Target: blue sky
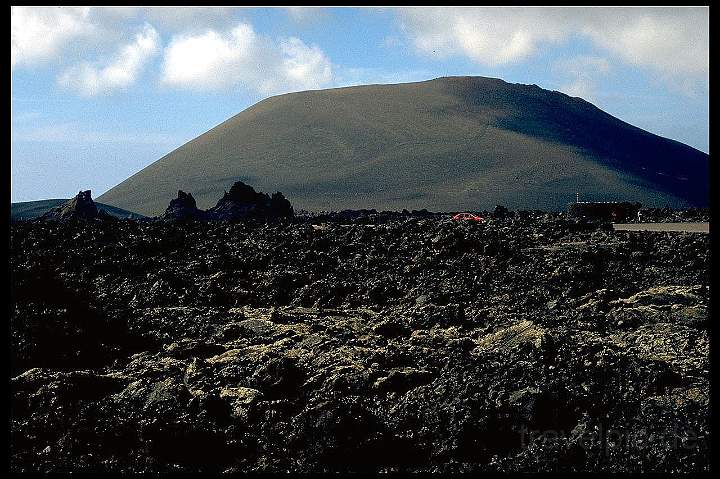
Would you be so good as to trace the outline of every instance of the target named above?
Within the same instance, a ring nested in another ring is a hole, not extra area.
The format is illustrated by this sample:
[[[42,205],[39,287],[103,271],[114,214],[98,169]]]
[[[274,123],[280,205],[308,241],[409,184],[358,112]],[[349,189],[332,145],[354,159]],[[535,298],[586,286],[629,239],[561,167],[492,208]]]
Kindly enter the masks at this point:
[[[11,140],[12,202],[72,196],[80,189],[92,189],[95,197],[172,150],[267,96],[293,91],[371,83],[393,83],[424,80],[447,75],[481,75],[501,78],[510,82],[529,83],[581,97],[629,123],[708,152],[708,8],[423,8],[401,9],[379,8],[36,8],[14,7],[11,16],[12,97]]]

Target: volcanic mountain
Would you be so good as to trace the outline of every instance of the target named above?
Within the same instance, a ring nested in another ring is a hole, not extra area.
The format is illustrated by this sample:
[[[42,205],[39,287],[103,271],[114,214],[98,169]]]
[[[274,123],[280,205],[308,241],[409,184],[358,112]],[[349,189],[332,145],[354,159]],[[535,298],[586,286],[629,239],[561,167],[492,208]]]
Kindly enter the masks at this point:
[[[160,215],[179,189],[192,193],[201,209],[211,207],[229,184],[241,180],[265,191],[283,191],[296,208],[316,211],[367,208],[399,210],[426,208],[433,211],[478,210],[501,204],[514,209],[565,209],[578,192],[582,200],[608,201],[615,200],[639,201],[647,206],[704,206],[708,204],[709,155],[681,143],[655,135],[617,119],[582,99],[530,85],[508,83],[499,79],[479,77],[445,77],[423,82],[388,85],[372,85],[300,92],[270,97],[245,110],[156,161],[99,197],[98,201],[147,215]]]

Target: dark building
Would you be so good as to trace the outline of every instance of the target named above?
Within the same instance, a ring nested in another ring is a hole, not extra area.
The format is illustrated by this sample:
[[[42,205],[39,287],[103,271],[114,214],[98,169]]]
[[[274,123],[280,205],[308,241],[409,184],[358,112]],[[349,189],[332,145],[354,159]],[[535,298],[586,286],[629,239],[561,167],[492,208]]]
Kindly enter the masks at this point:
[[[637,214],[641,207],[641,204],[636,202],[577,202],[569,204],[568,215],[574,218],[583,218],[593,220],[604,220],[616,222],[621,222],[636,218]]]

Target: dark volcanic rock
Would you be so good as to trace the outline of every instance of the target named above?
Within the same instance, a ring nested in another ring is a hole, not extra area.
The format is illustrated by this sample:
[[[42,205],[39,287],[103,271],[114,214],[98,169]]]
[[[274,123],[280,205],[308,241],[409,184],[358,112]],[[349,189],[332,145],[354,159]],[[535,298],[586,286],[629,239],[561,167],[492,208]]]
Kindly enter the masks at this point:
[[[160,219],[167,220],[198,220],[205,219],[206,215],[204,211],[197,209],[196,202],[191,193],[186,193],[179,189],[177,198],[172,200],[166,210]]]
[[[293,210],[289,201],[279,192],[274,193],[271,198],[268,194],[255,191],[252,187],[238,180],[231,188],[229,192],[225,192],[223,197],[218,201],[217,205],[207,211],[209,217],[213,219],[228,220],[235,220],[245,218],[292,218]]]
[[[710,465],[710,265],[708,234],[613,231],[592,222],[579,227],[560,214],[518,212],[480,224],[452,222],[447,215],[371,212],[332,214],[280,222],[185,222],[87,221],[15,223],[10,228],[12,295],[10,323],[11,380],[10,470],[14,472],[461,472],[708,472]]]
[[[92,198],[90,189],[85,191],[80,191],[75,197],[58,207],[52,209],[43,215],[41,219],[64,220],[68,220],[72,218],[91,219],[98,217],[100,214]]]
[[[496,205],[495,209],[493,210],[492,217],[496,219],[503,219],[507,218],[510,214],[509,210],[505,207],[501,205]]]
[[[260,192],[256,192],[252,187],[239,181],[232,185],[230,192],[225,192],[223,196],[218,202],[216,206],[206,211],[198,209],[192,194],[178,191],[178,197],[171,201],[165,212],[159,219],[168,221],[207,220],[214,221],[234,221],[246,219],[269,219],[290,218],[294,216],[292,205],[280,191],[270,195]]]

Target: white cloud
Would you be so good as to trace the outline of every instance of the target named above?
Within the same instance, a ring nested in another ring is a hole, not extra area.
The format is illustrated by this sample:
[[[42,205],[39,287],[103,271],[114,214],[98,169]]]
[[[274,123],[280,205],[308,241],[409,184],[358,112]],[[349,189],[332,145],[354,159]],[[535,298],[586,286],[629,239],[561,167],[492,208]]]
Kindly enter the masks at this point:
[[[595,95],[596,83],[590,78],[586,76],[578,77],[570,83],[563,85],[560,89],[560,91],[574,97],[578,97],[591,102],[595,102]]]
[[[179,35],[172,38],[164,53],[162,80],[166,85],[182,88],[201,89],[217,89],[241,86],[265,94],[320,88],[331,83],[333,76],[331,62],[319,47],[306,45],[302,40],[293,37],[277,42],[256,33],[250,24],[241,23],[228,32],[221,32],[211,29],[192,35]]]
[[[209,28],[227,28],[237,21],[233,17],[242,9],[210,7],[85,7],[81,8],[67,7],[11,7],[11,56],[13,71],[18,67],[30,67],[41,63],[62,68],[69,64],[86,61],[93,57],[107,57],[113,54],[118,44],[126,42],[129,34],[146,23],[153,24],[160,34],[192,33]]]
[[[234,18],[236,12],[241,10],[237,8],[227,7],[190,7],[174,6],[172,7],[94,7],[90,9],[89,18],[104,29],[104,33],[112,34],[125,29],[130,26],[145,22],[152,24],[161,33],[175,33],[181,31],[195,31],[209,27],[220,28],[228,27],[237,21]]]
[[[302,85],[302,88],[317,88],[330,82],[332,78],[332,68],[329,60],[317,45],[308,46],[298,38],[292,37],[280,43],[280,50],[282,54],[282,71],[287,78],[289,84]]]
[[[623,58],[627,62],[634,65],[652,67],[669,74],[685,73],[692,75],[706,75],[709,63],[709,17],[707,8],[639,9],[623,9],[620,15],[617,10],[603,11],[602,18],[588,23],[583,32],[590,36],[598,45],[609,50]]]
[[[122,47],[113,59],[102,66],[87,62],[71,67],[61,74],[58,81],[61,85],[79,91],[82,95],[92,96],[127,87],[135,82],[138,76],[147,62],[159,49],[160,39],[156,30],[150,24],[145,24],[141,32],[136,34],[134,41]]]
[[[36,8],[12,7],[12,68],[45,62],[58,69],[57,84],[86,96],[93,96],[128,87],[135,82],[152,56],[160,50],[160,32],[165,32],[171,40],[163,55],[161,78],[163,84],[180,88],[201,89],[220,89],[240,86],[264,95],[292,91],[321,88],[333,83],[333,66],[324,52],[316,45],[307,44],[297,37],[273,38],[256,33],[251,24],[239,22],[236,18],[243,10],[236,8],[152,8],[142,7],[94,8]],[[296,20],[308,22],[328,14],[318,9],[289,10]],[[129,41],[128,35],[141,26],[142,31]]]
[[[149,7],[142,10],[146,15],[147,21],[157,25],[170,31],[194,31],[210,27],[219,28],[224,28],[228,27],[235,22],[234,13],[239,9],[228,7]]]
[[[400,10],[401,28],[420,52],[439,57],[446,57],[450,55],[464,55],[476,62],[488,65],[499,65],[519,62],[533,54],[542,42],[556,42],[564,38],[566,34],[560,27],[557,21],[547,22],[543,25],[537,25],[537,11],[530,8],[409,8]]]
[[[580,97],[591,102],[596,102],[595,96],[598,85],[598,81],[609,73],[611,69],[610,63],[606,58],[597,56],[587,55],[580,55],[555,62],[553,66],[553,70],[563,76],[569,78],[569,81],[565,83],[560,87],[560,91],[572,96]]]
[[[707,8],[487,8],[412,8],[399,10],[400,26],[420,54],[442,58],[452,55],[462,55],[480,64],[492,66],[518,63],[532,56],[545,45],[559,43],[572,38],[585,38],[630,65],[651,69],[676,82],[686,83],[706,80],[709,66],[709,16]]]
[[[44,7],[16,7],[11,8],[11,64],[13,68],[21,65],[26,66],[54,59],[70,41],[78,37],[91,35],[95,31],[95,27],[88,19],[90,8]]]
[[[317,7],[286,7],[286,11],[291,20],[299,24],[309,24],[316,23],[326,18],[328,15],[327,11],[323,8]]]

